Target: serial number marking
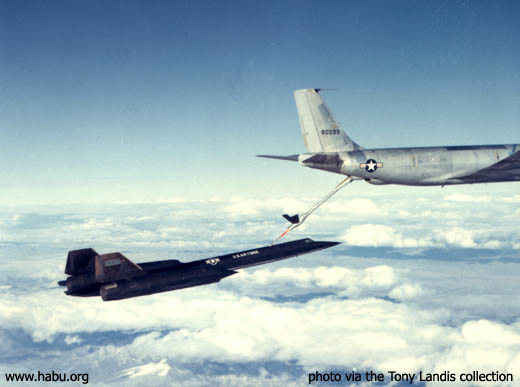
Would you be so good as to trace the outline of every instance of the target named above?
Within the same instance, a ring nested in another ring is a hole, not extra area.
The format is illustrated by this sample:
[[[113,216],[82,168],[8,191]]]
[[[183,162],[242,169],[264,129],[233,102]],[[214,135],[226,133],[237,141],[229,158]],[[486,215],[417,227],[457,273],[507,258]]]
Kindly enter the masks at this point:
[[[253,251],[249,251],[237,254],[232,255],[232,258],[235,259],[236,259],[248,256],[259,254],[259,251],[257,250],[251,250]]]
[[[105,263],[105,267],[113,266],[122,264],[121,263],[121,260],[117,258],[116,259],[106,260]]]

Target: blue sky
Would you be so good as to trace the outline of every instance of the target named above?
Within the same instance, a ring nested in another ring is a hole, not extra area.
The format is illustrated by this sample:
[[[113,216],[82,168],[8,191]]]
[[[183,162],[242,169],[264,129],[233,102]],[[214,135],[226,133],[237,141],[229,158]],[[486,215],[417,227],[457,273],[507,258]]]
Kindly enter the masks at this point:
[[[343,177],[303,168],[293,163],[255,158],[255,154],[292,154],[305,151],[292,94],[296,88],[335,88],[322,94],[344,129],[360,146],[373,147],[518,143],[520,123],[520,4],[515,1],[387,1],[181,2],[89,1],[17,2],[0,0],[0,373],[20,371],[90,372],[90,385],[246,385],[299,386],[307,382],[307,372],[351,370],[465,372],[473,370],[511,372],[520,379],[519,261],[520,251],[518,183],[441,187],[372,186],[358,181],[336,195],[288,237],[343,241],[332,249],[245,270],[217,284],[110,303],[65,296],[55,282],[62,279],[67,250],[92,247],[102,254],[118,250],[136,262],[164,259],[194,260],[268,244],[287,227],[281,213],[302,213]]]
[[[322,194],[318,186],[334,184],[339,177],[253,157],[260,153],[291,154],[304,151],[291,91],[305,87],[338,88],[324,95],[346,132],[360,144],[371,147],[458,144],[517,143],[520,120],[520,23],[518,2],[417,2],[403,1],[389,2],[188,2],[5,2],[0,3],[0,98],[1,172],[0,203],[5,204],[99,202],[122,200],[155,200],[175,197],[204,199],[215,196],[272,196],[290,190],[298,195],[308,192]],[[301,180],[316,182],[311,187]]]

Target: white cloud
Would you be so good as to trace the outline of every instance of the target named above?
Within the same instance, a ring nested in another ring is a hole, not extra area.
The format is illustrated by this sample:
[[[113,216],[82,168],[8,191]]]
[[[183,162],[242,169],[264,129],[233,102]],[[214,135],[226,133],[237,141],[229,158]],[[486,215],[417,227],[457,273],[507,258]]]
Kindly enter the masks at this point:
[[[512,373],[515,379],[519,379],[518,366],[520,362],[520,330],[518,324],[510,326],[486,320],[467,321],[460,329],[460,336],[446,353],[440,356],[435,365],[437,371],[448,369],[457,374],[470,372],[476,370],[483,372],[499,371],[505,373]],[[473,385],[487,386],[490,382],[473,382]],[[509,383],[493,383],[493,385],[512,385]]]
[[[494,229],[491,233],[482,230],[466,228],[455,226],[445,229],[434,230],[434,234],[436,242],[441,242],[448,246],[455,246],[465,248],[476,248],[495,249],[499,249],[506,245],[513,245],[515,241],[500,241],[492,238],[500,236],[501,235],[493,235]],[[503,232],[502,237],[505,236]]]
[[[488,249],[500,249],[503,245],[503,243],[497,240],[491,240],[483,242],[482,247]]]
[[[450,245],[463,247],[468,248],[473,248],[478,247],[473,238],[474,232],[468,229],[464,229],[459,227],[455,227],[445,230],[438,230],[436,233],[436,237]]]
[[[421,311],[409,306],[371,298],[360,300],[343,300],[329,297],[310,301],[304,304],[275,304],[263,301],[242,298],[238,304],[232,306],[226,311],[214,311],[214,324],[210,320],[202,330],[188,327],[165,334],[149,333],[141,335],[119,352],[140,358],[167,359],[183,363],[207,361],[238,362],[286,361],[295,360],[306,369],[366,368],[381,372],[392,370],[407,372],[443,370],[467,372],[477,369],[482,372],[499,370],[510,371],[519,376],[515,366],[519,347],[520,327],[485,320],[469,321],[459,327],[451,327],[446,316],[435,311]],[[240,313],[240,309],[247,309],[248,313]]]
[[[146,360],[141,365],[123,369],[119,377],[169,374],[169,362],[184,363],[207,361],[232,362],[294,361],[306,368],[368,368],[384,372],[392,368],[402,372],[423,369],[432,370],[449,363],[451,369],[467,370],[472,363],[460,357],[460,350],[474,357],[484,356],[502,359],[501,370],[512,366],[520,340],[520,325],[501,323],[484,319],[467,321],[459,326],[453,326],[453,313],[439,308],[420,308],[422,296],[430,297],[419,283],[409,281],[407,272],[384,265],[368,266],[362,270],[337,267],[262,269],[251,273],[245,272],[229,279],[236,291],[223,290],[220,286],[210,286],[105,304],[98,299],[75,299],[48,290],[28,294],[11,290],[0,301],[0,321],[5,329],[22,328],[37,340],[51,340],[57,334],[67,333],[66,342],[76,343],[83,332],[100,332],[109,330],[138,331],[153,331],[139,335],[132,343],[119,348],[101,347],[100,353],[109,352],[113,358]],[[242,292],[255,293],[255,286],[261,286],[275,294],[280,290],[298,288],[308,291],[332,291],[341,295],[343,291],[355,298],[343,299],[334,295],[322,296],[303,302],[277,302],[246,296]],[[492,369],[495,363],[485,362],[478,370]],[[398,303],[383,299],[385,296],[402,301]],[[57,305],[55,297],[62,297]]]
[[[502,200],[506,202],[513,203],[519,203],[520,201],[520,194],[518,194],[513,196],[507,197],[503,197]]]
[[[235,216],[246,215],[257,215],[262,204],[259,200],[237,200],[236,201],[232,201],[232,203],[225,207],[224,210]]]
[[[426,233],[420,232],[420,236],[406,236],[399,232],[393,227],[380,224],[362,224],[352,226],[347,229],[341,237],[341,239],[350,245],[372,247],[390,246],[398,248],[450,247],[498,249],[504,246],[511,246],[515,248],[516,244],[515,236],[511,235],[509,231],[506,233],[493,230],[491,233],[480,229],[457,226],[451,226],[430,230]],[[418,234],[417,228],[403,227],[409,233]],[[494,238],[501,238],[509,240],[503,241]],[[508,234],[510,238],[504,238]]]
[[[483,346],[495,347],[498,346],[520,346],[520,331],[519,331],[511,326],[507,326],[486,320],[480,320],[478,321],[471,321],[464,324],[461,330],[462,335],[467,343],[472,344],[478,343]]]
[[[517,372],[520,367],[520,325],[513,322],[519,306],[516,263],[501,261],[501,251],[492,252],[493,263],[474,248],[520,248],[515,196],[487,201],[488,192],[442,200],[404,200],[391,198],[332,201],[295,233],[331,240],[343,229],[344,254],[321,253],[243,271],[219,284],[105,304],[97,298],[86,299],[66,297],[54,282],[61,278],[67,249],[91,245],[101,252],[127,249],[130,259],[176,258],[189,260],[254,246],[283,230],[281,212],[298,213],[314,204],[314,199],[247,200],[125,206],[112,210],[84,210],[73,215],[28,217],[21,211],[19,215],[7,214],[0,226],[4,244],[0,261],[2,280],[0,304],[1,348],[9,354],[20,346],[17,341],[20,328],[36,341],[48,341],[69,351],[84,351],[96,365],[112,358],[111,369],[127,371],[115,382],[139,384],[145,378],[176,378],[194,386],[212,382],[218,385],[238,384],[288,385],[298,378],[280,373],[278,380],[268,375],[197,375],[188,369],[204,361],[225,363],[232,368],[235,362],[253,364],[271,361],[301,365],[306,370],[337,368],[412,371],[420,369],[465,371],[475,369]],[[117,331],[126,339],[97,347],[90,341],[93,334]],[[350,256],[349,245],[387,247],[377,250],[378,257]],[[377,215],[384,208],[385,221],[359,218]],[[433,257],[424,247],[447,247]],[[465,259],[456,261],[461,248]],[[343,216],[356,211],[357,218]],[[479,212],[467,209],[478,204]],[[130,343],[127,334],[137,335]],[[406,253],[407,259],[396,258]]]
[[[415,247],[422,247],[431,246],[432,244],[428,237],[425,237],[418,239],[404,237],[401,233],[395,231],[393,227],[387,226],[380,224],[364,224],[352,226],[343,234],[342,239],[349,244],[360,246],[370,246],[374,247],[383,246],[391,246],[404,248]]]
[[[120,371],[118,375],[114,379],[124,377],[134,378],[138,377],[154,375],[165,376],[167,375],[171,367],[166,363],[166,359],[162,359],[159,363],[148,363],[141,366],[133,367]]]
[[[389,294],[390,297],[401,300],[410,300],[416,298],[420,296],[424,293],[422,288],[420,284],[414,283],[404,283],[394,288]]]
[[[184,198],[174,197],[169,197],[171,198],[152,200],[140,200],[134,201],[122,200],[118,200],[114,202],[114,204],[119,205],[130,205],[151,204],[172,204],[183,203],[188,202],[188,200]]]
[[[214,239],[220,239],[224,237],[229,234],[227,231],[222,231],[222,230],[214,233],[212,237]]]
[[[452,334],[453,328],[441,327],[436,328],[442,336],[442,340],[435,334],[424,342],[424,333],[433,329],[428,326],[439,318],[435,314],[409,310],[407,306],[395,304],[388,301],[372,299],[356,300],[341,300],[333,298],[316,299],[303,304],[279,304],[242,297],[237,303],[233,300],[222,305],[222,299],[210,311],[214,317],[201,328],[187,326],[164,335],[156,333],[145,334],[136,338],[127,350],[141,357],[163,357],[188,361],[212,360],[231,361],[261,361],[272,360],[287,361],[294,359],[307,366],[333,366],[340,367],[368,365],[376,369],[384,369],[390,360],[401,369],[408,369],[407,359],[418,351],[415,344],[421,343],[421,347],[428,346],[433,351],[444,346]],[[423,365],[424,359],[417,359],[415,366]],[[398,355],[394,354],[396,349],[403,351]]]
[[[339,214],[353,216],[379,216],[384,214],[384,211],[373,202],[372,200],[364,198],[356,198],[349,200],[332,200],[326,203],[323,207],[323,209],[333,214]]]
[[[260,269],[253,272],[243,271],[229,280],[225,286],[249,294],[276,296],[282,296],[321,291],[333,291],[342,296],[355,297],[378,294],[383,295],[397,282],[400,275],[392,267],[385,265],[380,265],[360,270],[355,270],[338,266],[306,268],[283,268],[275,270]]]
[[[445,200],[450,201],[460,202],[475,203],[488,203],[492,201],[494,199],[490,196],[486,195],[471,195],[458,193],[454,193],[449,195],[445,196]]]
[[[313,203],[308,203],[292,198],[284,198],[280,199],[268,199],[264,200],[246,199],[231,199],[222,210],[233,216],[258,215],[262,212],[267,212],[272,213],[276,211],[279,212],[294,214],[292,213],[300,213],[308,209]]]
[[[68,345],[78,344],[82,342],[81,338],[78,336],[68,335],[64,338],[64,342]]]
[[[212,286],[182,290],[177,292],[108,303],[101,302],[99,298],[77,298],[64,296],[60,289],[47,290],[25,294],[17,290],[4,292],[0,304],[0,323],[7,328],[20,327],[32,335],[36,341],[52,340],[55,335],[62,333],[68,334],[66,342],[73,343],[78,332],[94,332],[112,329],[147,329],[154,327],[184,328],[185,321],[191,328],[203,328],[207,322],[214,320],[214,313],[231,313],[240,305],[245,306],[261,302],[239,294],[248,288],[253,295],[261,286],[272,296],[286,293],[285,289],[298,288],[306,292],[338,290],[344,295],[360,297],[364,294],[384,296],[397,283],[399,275],[390,266],[381,265],[359,270],[353,270],[338,267],[296,268],[282,268],[274,271],[266,270],[258,270],[252,273],[245,271],[229,279],[227,287],[236,289],[237,293],[225,291],[216,286]],[[235,315],[248,312],[246,307],[236,311]],[[185,317],[180,320],[178,313],[181,309]],[[56,307],[55,298],[60,298],[60,304]],[[199,321],[201,325],[193,324],[193,319]],[[161,315],[156,313],[157,308],[162,310]]]
[[[160,203],[185,203],[187,200],[185,198],[171,197],[170,198],[157,201]]]
[[[361,271],[342,268],[280,269],[270,273],[254,273],[246,276],[245,281],[263,283],[267,289],[281,280],[288,289],[294,284],[313,284],[318,289],[329,289],[334,286],[350,289],[345,281],[357,281],[356,286],[365,290],[354,299],[342,299],[335,296],[320,297],[304,302],[273,302],[245,296],[213,286],[105,304],[98,299],[76,299],[60,295],[61,303],[56,305],[56,291],[38,292],[30,295],[8,294],[0,300],[0,320],[4,329],[20,327],[33,335],[35,339],[50,339],[58,333],[69,333],[72,341],[83,332],[118,330],[129,331],[154,330],[140,335],[130,344],[119,347],[108,346],[99,348],[98,353],[123,364],[129,358],[143,361],[144,365],[125,368],[118,378],[169,375],[171,361],[178,365],[208,361],[233,362],[295,361],[306,369],[367,368],[382,372],[392,369],[407,373],[421,369],[433,370],[443,366],[450,370],[473,370],[478,359],[487,360],[480,364],[478,370],[512,369],[520,338],[520,327],[482,319],[470,321],[454,328],[451,313],[438,309],[422,309],[405,301],[419,299],[423,293],[419,285],[407,282],[402,273],[396,277],[393,267],[375,266]],[[400,304],[366,295],[374,289],[404,302]]]

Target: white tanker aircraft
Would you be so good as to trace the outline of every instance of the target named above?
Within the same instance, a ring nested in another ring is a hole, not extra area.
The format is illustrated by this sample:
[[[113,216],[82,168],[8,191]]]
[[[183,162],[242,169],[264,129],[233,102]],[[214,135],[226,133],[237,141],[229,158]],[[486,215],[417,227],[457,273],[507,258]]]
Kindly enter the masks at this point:
[[[355,180],[363,180],[374,185],[395,184],[417,186],[426,186],[520,181],[520,144],[395,148],[387,148],[367,149],[352,141],[339,126],[319,93],[320,89],[296,89],[294,95],[304,141],[308,152],[289,156],[263,155],[257,156],[268,158],[295,161],[304,166],[348,176],[328,194],[303,215],[283,216],[292,224],[279,238],[303,223],[307,217],[340,189]]]

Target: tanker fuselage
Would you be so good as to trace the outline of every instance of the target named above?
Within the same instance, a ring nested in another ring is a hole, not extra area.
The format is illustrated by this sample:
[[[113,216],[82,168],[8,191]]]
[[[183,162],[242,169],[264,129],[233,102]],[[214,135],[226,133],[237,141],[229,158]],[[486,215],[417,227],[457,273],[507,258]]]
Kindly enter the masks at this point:
[[[347,152],[311,153],[306,153],[298,155],[298,162],[305,166],[351,176],[357,179],[366,181],[373,184],[431,185],[459,184],[508,181],[520,181],[520,176],[517,171],[508,172],[513,169],[511,163],[501,169],[500,162],[506,159],[520,149],[520,145],[463,146],[404,148],[366,149]],[[486,175],[485,169],[491,167],[495,168]]]

